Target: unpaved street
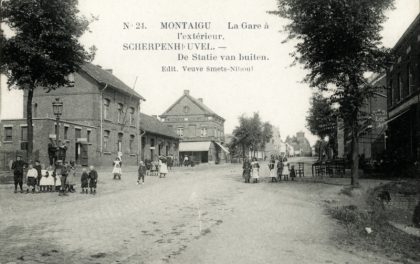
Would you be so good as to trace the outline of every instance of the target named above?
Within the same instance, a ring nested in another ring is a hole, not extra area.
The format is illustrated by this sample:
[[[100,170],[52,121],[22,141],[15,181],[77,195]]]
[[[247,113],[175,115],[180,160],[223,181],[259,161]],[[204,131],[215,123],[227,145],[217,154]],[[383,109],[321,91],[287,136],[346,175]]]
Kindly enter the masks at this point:
[[[0,186],[0,263],[204,263],[387,263],[384,259],[361,252],[344,252],[335,247],[333,238],[340,228],[324,214],[322,200],[329,195],[333,195],[339,190],[337,186],[299,182],[271,183],[266,179],[258,184],[246,184],[242,182],[240,165],[204,166],[193,168],[178,168],[166,178],[146,177],[146,185],[135,185],[135,171],[123,174],[123,181],[112,181],[109,173],[101,172],[98,195],[72,194],[67,197],[58,197],[57,193],[41,194],[13,194],[11,186]],[[262,174],[267,175],[265,163]]]

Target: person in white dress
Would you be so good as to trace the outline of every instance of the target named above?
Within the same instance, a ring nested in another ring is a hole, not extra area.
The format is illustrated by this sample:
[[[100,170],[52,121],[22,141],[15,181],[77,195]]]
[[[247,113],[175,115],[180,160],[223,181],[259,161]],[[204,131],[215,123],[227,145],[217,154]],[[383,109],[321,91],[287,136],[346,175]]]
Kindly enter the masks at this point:
[[[252,160],[251,164],[252,172],[252,178],[254,183],[257,183],[259,178],[259,170],[260,166],[256,158],[254,157]]]
[[[121,180],[122,171],[121,166],[122,168],[122,162],[120,158],[118,156],[113,162],[113,172],[112,170],[113,178],[114,180],[118,179]]]
[[[162,178],[162,177],[165,178],[168,173],[168,168],[166,163],[166,159],[165,157],[161,157],[159,160],[159,177]]]
[[[49,166],[47,170],[47,190],[51,192],[55,189],[55,185],[54,168],[51,166]]]
[[[282,175],[284,179],[284,180],[288,180],[289,178],[290,171],[289,168],[289,162],[288,164],[287,159],[286,157],[283,161],[283,168]]]

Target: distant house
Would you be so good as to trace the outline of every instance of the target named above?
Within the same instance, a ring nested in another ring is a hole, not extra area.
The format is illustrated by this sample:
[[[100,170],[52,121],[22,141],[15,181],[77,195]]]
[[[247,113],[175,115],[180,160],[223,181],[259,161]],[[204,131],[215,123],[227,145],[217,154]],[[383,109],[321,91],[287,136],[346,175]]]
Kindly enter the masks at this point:
[[[47,92],[40,87],[35,90],[33,100],[34,140],[34,148],[35,158],[40,159],[42,163],[48,163],[47,145],[55,140],[55,133],[56,123],[52,108],[52,102],[58,97],[63,103],[63,112],[59,126],[60,140],[67,145],[67,160],[73,160],[82,165],[93,164],[97,165],[108,164],[121,152],[125,164],[136,164],[139,158],[140,147],[139,109],[140,103],[144,98],[112,74],[112,70],[107,70],[89,63],[82,65],[79,72],[67,76],[73,83],[72,87],[63,87]],[[26,146],[27,136],[26,119],[18,120],[2,120],[1,127],[2,151],[14,152],[19,150],[24,151]],[[24,94],[24,114],[26,115],[26,94]]]
[[[224,125],[225,119],[206,106],[201,98],[197,99],[190,95],[189,90],[185,90],[183,95],[160,116],[161,120],[180,137],[179,152],[181,161],[186,156],[197,163],[215,163],[226,162],[229,152],[224,145]]]
[[[296,136],[290,137],[288,136],[285,141],[288,145],[288,154],[291,156],[312,156],[312,149],[310,144],[308,140],[305,136],[305,133],[301,131],[296,133]]]

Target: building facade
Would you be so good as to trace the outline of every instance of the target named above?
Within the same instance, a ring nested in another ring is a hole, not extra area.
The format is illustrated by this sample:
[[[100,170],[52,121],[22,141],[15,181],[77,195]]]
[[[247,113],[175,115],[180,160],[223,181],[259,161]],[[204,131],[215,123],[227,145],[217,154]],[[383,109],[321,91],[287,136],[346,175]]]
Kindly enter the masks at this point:
[[[63,103],[63,110],[59,126],[60,141],[66,144],[67,148],[68,159],[90,164],[100,165],[109,164],[119,153],[123,155],[124,164],[137,164],[140,152],[140,139],[139,116],[140,102],[145,99],[113,75],[111,70],[106,70],[92,64],[88,63],[82,66],[79,72],[72,74],[67,78],[74,84],[69,87],[62,87],[56,90],[46,91],[40,87],[35,90],[33,98],[34,140],[34,153],[39,153],[38,157],[43,163],[47,163],[47,147],[49,142],[54,142],[56,122],[52,109],[52,102],[58,97]],[[23,120],[2,120],[2,131],[3,149],[17,149],[23,147],[25,128]],[[26,93],[24,99],[24,118],[26,118]],[[15,136],[10,142],[10,133]],[[80,155],[84,156],[81,160]]]
[[[388,98],[387,102],[388,110],[388,131],[387,146],[390,154],[398,159],[414,163],[420,161],[420,15],[418,15],[396,44],[393,49],[396,56],[396,60],[388,70],[386,75],[388,91]]]
[[[227,149],[224,145],[224,119],[206,106],[201,98],[197,99],[191,96],[189,90],[185,90],[182,96],[160,116],[161,120],[180,137],[179,152],[181,161],[186,155],[196,163],[218,163],[226,161],[229,153]]]

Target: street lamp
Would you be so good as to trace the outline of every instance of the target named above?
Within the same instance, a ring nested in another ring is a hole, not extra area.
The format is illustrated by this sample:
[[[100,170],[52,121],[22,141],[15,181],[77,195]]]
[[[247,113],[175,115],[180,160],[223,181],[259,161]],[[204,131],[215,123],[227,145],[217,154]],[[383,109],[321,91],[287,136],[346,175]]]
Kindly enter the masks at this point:
[[[59,123],[60,117],[62,114],[63,106],[63,102],[58,99],[60,98],[56,98],[54,102],[52,104],[53,108],[53,112],[56,117],[56,127],[55,131],[56,135],[56,145],[58,148],[59,136]]]

